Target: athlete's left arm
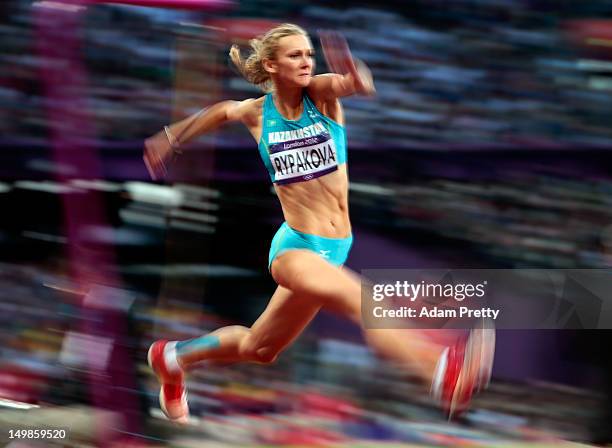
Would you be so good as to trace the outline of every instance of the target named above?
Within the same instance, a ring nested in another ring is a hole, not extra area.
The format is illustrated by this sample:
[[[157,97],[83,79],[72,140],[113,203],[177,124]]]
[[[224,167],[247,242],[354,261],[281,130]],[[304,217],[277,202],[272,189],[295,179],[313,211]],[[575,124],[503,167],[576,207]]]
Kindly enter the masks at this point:
[[[320,34],[323,51],[328,67],[335,73],[331,73],[315,76],[312,80],[308,89],[312,96],[329,100],[355,94],[372,95],[376,92],[371,72],[363,62],[353,57],[346,41],[340,34],[336,33],[325,32]]]

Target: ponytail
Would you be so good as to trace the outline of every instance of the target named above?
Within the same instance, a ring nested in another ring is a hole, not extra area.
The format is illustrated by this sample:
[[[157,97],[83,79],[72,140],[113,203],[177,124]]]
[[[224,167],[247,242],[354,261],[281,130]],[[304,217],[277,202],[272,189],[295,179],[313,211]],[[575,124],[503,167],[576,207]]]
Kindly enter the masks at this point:
[[[245,61],[243,60],[238,46],[234,45],[230,48],[229,55],[232,61],[242,75],[248,82],[257,86],[267,93],[272,89],[272,82],[270,74],[266,71],[263,65],[263,59],[275,59],[278,48],[278,41],[283,37],[294,35],[301,35],[308,36],[305,30],[296,25],[286,23],[273,28],[263,35],[250,40],[251,52]]]

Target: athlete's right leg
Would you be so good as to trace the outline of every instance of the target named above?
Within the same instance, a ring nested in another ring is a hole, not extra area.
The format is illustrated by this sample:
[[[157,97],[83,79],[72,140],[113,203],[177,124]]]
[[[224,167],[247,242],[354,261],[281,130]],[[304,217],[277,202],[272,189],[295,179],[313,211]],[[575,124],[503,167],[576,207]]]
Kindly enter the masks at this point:
[[[361,316],[361,279],[355,274],[345,269],[332,265],[313,252],[302,250],[291,250],[278,257],[272,264],[272,273],[277,283],[290,289],[301,296],[309,297],[313,302],[322,304],[323,308],[336,312],[350,319],[361,327],[368,343],[377,353],[397,362],[407,365],[427,383],[432,384],[432,391],[449,414],[465,409],[473,391],[486,382],[487,371],[492,363],[494,346],[494,331],[471,331],[468,338],[462,339],[452,346],[448,347],[432,342],[422,331],[416,330],[388,329],[367,329],[363,327]]]
[[[313,252],[304,250],[293,250],[283,254],[272,263],[272,274],[277,283],[293,290],[303,296],[310,297],[310,301],[318,303],[325,309],[349,319],[362,328],[364,337],[372,349],[379,355],[408,367],[426,381],[430,381],[439,358],[445,346],[433,343],[424,333],[416,330],[384,329],[363,329],[361,314],[361,280],[349,270],[332,265]]]

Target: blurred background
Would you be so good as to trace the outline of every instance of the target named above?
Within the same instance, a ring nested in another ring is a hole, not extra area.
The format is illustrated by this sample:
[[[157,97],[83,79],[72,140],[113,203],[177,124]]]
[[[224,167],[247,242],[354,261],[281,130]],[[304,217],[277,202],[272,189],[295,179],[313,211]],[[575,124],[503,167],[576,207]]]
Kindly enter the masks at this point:
[[[0,4],[0,438],[12,446],[249,446],[253,445],[422,446],[519,446],[523,444],[610,443],[612,372],[608,349],[612,336],[609,331],[500,331],[492,384],[460,422],[446,423],[422,386],[398,368],[378,360],[365,347],[357,329],[331,315],[321,314],[292,348],[273,366],[204,366],[189,377],[191,423],[180,429],[164,420],[157,406],[157,383],[146,365],[146,350],[153,339],[189,338],[229,323],[250,325],[264,308],[275,286],[267,271],[268,244],[282,220],[280,208],[251,136],[241,126],[230,126],[192,142],[175,161],[165,182],[151,182],[141,161],[144,138],[216,101],[260,96],[232,67],[227,54],[232,42],[247,48],[248,39],[281,22],[296,22],[309,31],[318,50],[317,29],[341,30],[353,50],[373,71],[378,94],[374,99],[350,98],[344,101],[349,147],[351,213],[355,243],[347,265],[355,270],[376,268],[608,268],[612,260],[612,126],[612,0],[413,0],[409,2],[132,0],[136,5],[70,0],[6,0]],[[21,443],[9,437],[8,430],[45,427],[68,428],[68,440]],[[327,71],[319,55],[317,73]]]

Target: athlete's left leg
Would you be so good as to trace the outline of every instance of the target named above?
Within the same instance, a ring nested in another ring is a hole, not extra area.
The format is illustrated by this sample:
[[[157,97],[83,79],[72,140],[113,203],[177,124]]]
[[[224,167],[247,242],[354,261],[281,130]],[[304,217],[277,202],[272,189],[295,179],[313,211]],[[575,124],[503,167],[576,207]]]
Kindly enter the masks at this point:
[[[157,341],[150,346],[148,358],[149,364],[154,371],[160,383],[160,405],[165,414],[173,421],[185,421],[188,415],[188,407],[184,379],[184,371],[202,361],[218,363],[248,362],[263,363],[270,363],[275,361],[279,353],[295,340],[320,309],[321,304],[307,297],[296,294],[286,288],[279,286],[262,314],[250,328],[239,326],[227,326],[197,338],[185,341]]]
[[[221,328],[198,338],[176,342],[176,356],[179,366],[183,369],[188,369],[199,362],[208,361],[225,363],[240,362],[253,362],[267,364],[275,361],[279,353],[296,339],[320,309],[320,304],[302,297],[279,285],[265,310],[250,328],[239,326],[230,326]]]

